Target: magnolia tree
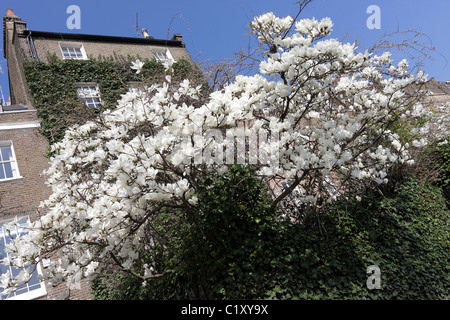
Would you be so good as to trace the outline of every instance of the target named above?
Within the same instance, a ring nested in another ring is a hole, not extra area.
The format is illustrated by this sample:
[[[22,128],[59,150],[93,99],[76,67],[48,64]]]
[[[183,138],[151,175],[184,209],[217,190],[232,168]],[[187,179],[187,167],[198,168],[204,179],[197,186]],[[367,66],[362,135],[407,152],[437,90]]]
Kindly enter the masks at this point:
[[[389,53],[375,56],[367,52],[357,52],[357,46],[328,37],[332,29],[332,21],[328,18],[297,21],[290,17],[281,18],[269,13],[255,18],[251,25],[259,40],[267,49],[258,74],[251,76],[238,76],[221,90],[203,96],[201,88],[187,80],[180,82],[172,81],[170,65],[166,65],[167,76],[162,84],[154,84],[128,93],[119,101],[116,110],[105,112],[96,120],[68,130],[63,141],[54,145],[50,167],[47,171],[48,183],[53,192],[50,198],[42,203],[42,215],[28,226],[28,232],[12,241],[6,248],[10,255],[1,262],[21,268],[32,265],[44,258],[53,258],[42,276],[55,284],[70,278],[74,281],[95,275],[109,261],[145,280],[163,275],[170,270],[156,270],[150,261],[140,274],[134,268],[141,252],[153,252],[158,240],[152,225],[160,212],[180,212],[187,214],[196,210],[197,180],[209,172],[226,172],[231,164],[241,163],[254,167],[257,173],[273,190],[273,209],[277,208],[296,191],[295,201],[302,204],[303,210],[311,212],[342,196],[357,197],[362,183],[377,184],[386,183],[388,167],[399,162],[412,162],[408,149],[427,143],[419,137],[411,143],[406,143],[389,128],[400,119],[414,123],[413,118],[423,116],[423,108],[402,90],[408,86],[424,79],[422,74],[410,75],[406,60],[394,66]],[[28,281],[32,270],[25,268],[17,277],[5,273],[0,280],[4,289],[11,290]],[[139,60],[131,66],[139,72],[143,65]]]

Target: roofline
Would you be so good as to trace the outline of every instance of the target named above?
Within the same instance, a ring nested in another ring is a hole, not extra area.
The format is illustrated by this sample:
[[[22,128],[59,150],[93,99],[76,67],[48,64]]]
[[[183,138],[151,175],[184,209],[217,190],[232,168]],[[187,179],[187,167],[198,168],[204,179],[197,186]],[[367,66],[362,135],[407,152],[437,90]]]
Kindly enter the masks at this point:
[[[63,33],[53,32],[39,31],[26,29],[21,36],[25,37],[30,35],[34,38],[39,37],[52,39],[69,40],[86,40],[106,42],[125,43],[145,44],[150,45],[155,45],[173,47],[185,47],[184,41],[180,40],[167,40],[159,39],[139,38],[127,37],[115,36],[97,35],[85,34]]]

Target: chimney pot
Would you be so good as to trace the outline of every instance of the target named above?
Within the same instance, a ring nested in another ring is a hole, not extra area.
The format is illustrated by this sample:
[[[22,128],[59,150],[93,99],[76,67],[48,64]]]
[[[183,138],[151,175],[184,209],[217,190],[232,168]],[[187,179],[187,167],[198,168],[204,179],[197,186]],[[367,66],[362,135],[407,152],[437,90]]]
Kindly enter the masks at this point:
[[[15,15],[13,10],[11,9],[7,9],[7,16],[14,16]]]
[[[173,34],[172,40],[181,41],[183,41],[183,37],[182,34]]]
[[[144,37],[148,39],[149,38],[151,38],[149,34],[148,33],[147,29],[146,28],[142,28],[142,31],[141,29],[143,36],[144,34]]]

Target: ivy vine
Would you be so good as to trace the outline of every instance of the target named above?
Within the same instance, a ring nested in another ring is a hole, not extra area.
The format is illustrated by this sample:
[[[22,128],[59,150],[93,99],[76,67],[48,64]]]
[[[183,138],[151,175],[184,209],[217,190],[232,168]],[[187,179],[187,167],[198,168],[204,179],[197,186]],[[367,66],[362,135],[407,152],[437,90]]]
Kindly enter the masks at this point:
[[[28,60],[24,62],[25,77],[37,110],[37,114],[41,119],[41,132],[48,140],[50,145],[62,140],[65,131],[72,125],[83,123],[95,117],[98,113],[108,109],[115,108],[122,95],[128,91],[130,83],[135,82],[155,83],[164,78],[164,67],[162,63],[154,59],[139,59],[145,63],[142,72],[138,74],[130,68],[132,62],[139,58],[131,56],[123,57],[115,55],[108,57],[91,58],[87,60],[61,60],[55,55],[51,55],[48,62]],[[76,83],[97,83],[103,104],[100,109],[87,108],[77,96]],[[181,79],[187,78],[194,70],[190,62],[184,59],[179,59],[173,66],[175,77]]]

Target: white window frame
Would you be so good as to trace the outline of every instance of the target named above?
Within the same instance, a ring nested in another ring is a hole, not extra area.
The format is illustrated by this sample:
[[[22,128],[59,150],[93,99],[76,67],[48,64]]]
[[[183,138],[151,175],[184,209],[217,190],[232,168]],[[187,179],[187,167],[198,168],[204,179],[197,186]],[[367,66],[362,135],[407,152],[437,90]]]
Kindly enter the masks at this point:
[[[14,149],[12,141],[0,141],[0,169],[5,177],[6,178],[0,178],[0,182],[8,181],[22,178],[19,171],[17,160]],[[9,147],[10,147],[11,151],[11,156],[9,160],[3,160],[2,153],[2,149]],[[6,173],[5,166],[6,162],[10,164],[12,173],[12,177],[6,177]]]
[[[77,95],[80,100],[89,108],[100,108],[103,104],[103,100],[102,102],[100,91],[98,86],[97,83],[76,83],[75,85],[77,89]],[[83,92],[80,91],[82,90]]]
[[[152,51],[156,60],[160,62],[175,62],[175,60],[173,58],[169,49],[165,48],[158,49],[154,48]]]
[[[39,282],[32,284],[27,284],[18,289],[20,290],[26,288],[28,292],[22,293],[12,293],[6,296],[5,300],[31,300],[39,298],[48,295],[43,281],[39,280]],[[13,220],[8,220],[0,222],[0,246],[5,246],[5,237],[10,235],[6,233],[4,226],[7,223]],[[26,224],[30,221],[28,216],[24,216],[26,217],[21,217],[17,220],[20,226],[24,226]],[[39,263],[36,264],[36,269],[33,271],[37,273],[36,277],[37,276],[42,275],[42,271],[41,267]],[[17,230],[17,226],[15,231],[11,231],[11,234],[21,232],[21,229]],[[12,269],[17,269],[10,266],[8,270],[12,271]],[[30,286],[37,288],[30,291]]]
[[[64,42],[60,42],[59,44],[63,60],[88,60],[88,58],[86,52],[82,43]],[[66,58],[64,50],[66,49],[73,50],[79,50],[81,57],[78,56],[78,54],[75,56],[69,55],[71,56],[67,57]]]

